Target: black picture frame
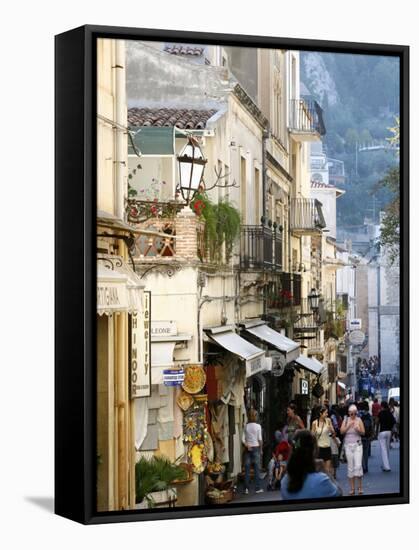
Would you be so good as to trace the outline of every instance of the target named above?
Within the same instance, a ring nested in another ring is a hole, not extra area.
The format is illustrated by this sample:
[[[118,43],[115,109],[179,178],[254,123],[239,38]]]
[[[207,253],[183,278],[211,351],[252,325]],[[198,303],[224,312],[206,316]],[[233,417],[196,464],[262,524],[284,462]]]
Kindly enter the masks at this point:
[[[55,286],[55,513],[84,524],[92,524],[286,511],[409,503],[409,211],[409,46],[252,36],[86,25],[56,36],[55,45]],[[311,51],[391,55],[400,58],[401,133],[400,139],[401,201],[401,279],[400,283],[401,387],[403,402],[401,413],[402,438],[400,494],[365,496],[358,498],[343,497],[338,500],[322,500],[251,504],[241,504],[225,507],[194,507],[160,510],[126,511],[99,513],[95,512],[95,486],[96,464],[95,435],[96,410],[95,406],[96,290],[95,254],[96,180],[96,85],[96,38],[119,38],[137,40],[176,40],[182,42],[293,49]]]

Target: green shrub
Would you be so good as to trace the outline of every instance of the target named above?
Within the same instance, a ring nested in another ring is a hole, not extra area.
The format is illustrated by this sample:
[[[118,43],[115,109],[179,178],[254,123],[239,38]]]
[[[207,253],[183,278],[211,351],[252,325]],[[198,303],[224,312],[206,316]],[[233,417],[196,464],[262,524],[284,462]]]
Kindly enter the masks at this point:
[[[155,491],[161,491],[166,489],[176,480],[182,480],[187,478],[187,472],[181,467],[172,463],[167,457],[157,457],[153,456],[150,460],[142,456],[135,466],[136,482],[136,502],[139,503],[151,493]]]

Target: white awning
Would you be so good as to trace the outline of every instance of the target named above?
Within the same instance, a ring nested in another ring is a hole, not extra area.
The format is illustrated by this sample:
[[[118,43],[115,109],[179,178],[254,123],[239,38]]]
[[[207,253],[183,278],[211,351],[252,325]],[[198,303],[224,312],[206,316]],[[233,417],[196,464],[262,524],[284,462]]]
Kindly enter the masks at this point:
[[[341,389],[346,389],[346,384],[345,384],[342,382],[338,381],[337,383],[339,387],[343,388]]]
[[[310,371],[317,375],[320,374],[324,367],[323,364],[314,358],[310,358],[303,355],[299,355],[299,357],[294,361],[297,363],[302,367],[305,369]]]
[[[211,330],[209,330],[209,336],[222,347],[246,361],[254,359],[265,354],[265,351],[255,346],[231,330],[228,330],[224,332],[217,332],[215,333]]]
[[[100,315],[104,314],[109,315],[120,312],[126,312],[131,313],[142,310],[142,293],[144,288],[144,284],[136,273],[126,263],[120,256],[116,256],[105,254],[99,254],[97,257],[97,313]]]
[[[300,344],[290,339],[278,332],[272,329],[265,324],[260,324],[259,326],[247,327],[244,329],[251,334],[277,348],[281,353],[285,354],[287,363],[297,359],[300,353]]]
[[[245,361],[246,373],[246,377],[250,377],[256,374],[270,369],[271,365],[269,361],[266,362],[265,351],[255,346],[234,332],[234,326],[215,327],[210,329],[206,329],[207,335],[218,344],[227,350],[236,355]]]

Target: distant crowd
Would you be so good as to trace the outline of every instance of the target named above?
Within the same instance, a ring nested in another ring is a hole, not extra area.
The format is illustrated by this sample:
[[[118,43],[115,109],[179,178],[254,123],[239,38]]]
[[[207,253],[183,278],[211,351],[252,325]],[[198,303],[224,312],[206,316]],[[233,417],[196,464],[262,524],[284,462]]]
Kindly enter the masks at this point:
[[[356,365],[356,374],[358,382],[358,393],[364,396],[373,397],[378,391],[382,392],[392,387],[399,387],[399,377],[395,375],[381,373],[381,366],[379,358],[375,355],[367,359],[358,358]]]

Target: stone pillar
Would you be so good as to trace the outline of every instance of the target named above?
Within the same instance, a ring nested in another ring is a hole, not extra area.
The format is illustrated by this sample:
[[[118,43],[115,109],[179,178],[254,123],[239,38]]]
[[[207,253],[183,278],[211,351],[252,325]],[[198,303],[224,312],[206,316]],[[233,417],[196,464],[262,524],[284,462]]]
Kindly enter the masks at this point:
[[[175,220],[176,234],[176,241],[175,245],[176,249],[176,256],[178,259],[191,260],[198,260],[198,245],[204,229],[204,224],[188,206],[186,206],[178,213]]]

